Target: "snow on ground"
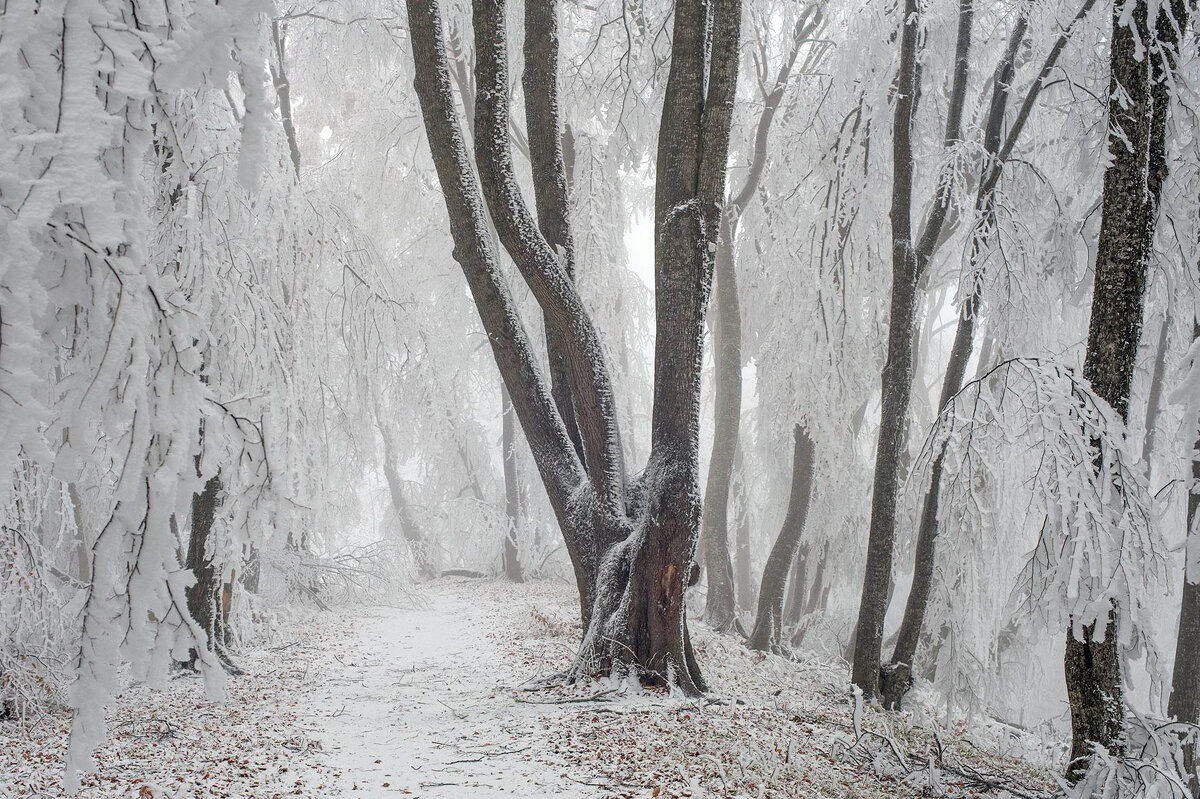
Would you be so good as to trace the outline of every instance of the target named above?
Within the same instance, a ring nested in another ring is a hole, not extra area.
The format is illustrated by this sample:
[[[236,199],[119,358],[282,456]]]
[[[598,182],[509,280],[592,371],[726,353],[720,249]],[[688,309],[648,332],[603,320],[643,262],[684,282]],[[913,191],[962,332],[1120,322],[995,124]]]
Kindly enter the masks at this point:
[[[926,710],[900,716],[865,712],[856,728],[845,665],[811,659],[796,662],[749,652],[737,641],[694,624],[697,650],[713,692],[699,701],[652,691],[618,678],[567,687],[552,678],[569,664],[579,636],[577,605],[569,585],[553,582],[516,585],[490,580],[443,579],[426,586],[412,606],[297,614],[265,625],[260,645],[240,654],[248,674],[232,678],[226,702],[208,701],[196,676],[179,676],[162,692],[135,685],[122,693],[109,714],[110,738],[98,754],[99,770],[84,779],[83,797],[424,797],[876,797],[989,795],[988,786],[1002,784],[1016,796],[1040,796],[1052,786],[1053,753],[1033,737],[997,725],[968,733],[964,727],[941,728]],[[0,722],[0,797],[62,797],[59,784],[67,718],[49,713],[23,728]]]

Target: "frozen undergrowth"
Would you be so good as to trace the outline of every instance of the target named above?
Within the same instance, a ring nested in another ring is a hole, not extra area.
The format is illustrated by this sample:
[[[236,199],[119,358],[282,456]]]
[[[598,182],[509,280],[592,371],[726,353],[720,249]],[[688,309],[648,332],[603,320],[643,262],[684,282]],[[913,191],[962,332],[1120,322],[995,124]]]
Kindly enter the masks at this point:
[[[322,742],[303,733],[297,712],[315,687],[310,667],[342,627],[331,615],[303,613],[259,623],[260,638],[237,657],[247,674],[228,680],[225,700],[214,702],[205,696],[203,679],[194,673],[176,672],[162,692],[128,682],[106,714],[109,736],[96,753],[97,771],[83,776],[79,797],[232,797],[324,797],[340,775],[322,754]],[[46,713],[22,725],[0,721],[0,797],[66,797],[61,785],[69,719],[64,711]]]
[[[927,706],[900,715],[863,711],[856,721],[846,665],[818,659],[794,661],[749,651],[738,640],[693,623],[696,650],[712,692],[700,700],[646,691],[617,679],[572,687],[558,686],[530,691],[524,701],[555,703],[545,717],[555,753],[597,775],[591,781],[611,796],[698,797],[807,797],[1006,796],[1048,796],[1056,787],[1052,771],[1059,753],[1033,735],[1000,724],[942,726]],[[531,617],[542,637],[526,639],[523,648],[535,650],[526,660],[540,663],[569,648],[579,624],[568,625],[573,604],[546,595]]]
[[[1004,796],[992,782],[1020,795],[1043,796],[1055,786],[1049,768],[1059,755],[1033,736],[999,725],[974,730],[941,728],[928,709],[898,716],[864,711],[856,721],[845,665],[819,660],[797,662],[747,651],[738,641],[693,624],[698,654],[713,692],[699,700],[644,689],[619,678],[569,686],[554,678],[570,667],[580,633],[575,598],[567,584],[548,582],[518,585],[486,580],[442,580],[425,587],[426,605],[348,610],[278,619],[240,659],[248,674],[230,679],[227,703],[208,702],[197,677],[175,677],[163,693],[136,686],[123,691],[109,713],[110,739],[98,753],[99,770],[85,778],[83,797],[412,797],[813,797]],[[51,713],[24,729],[0,723],[0,797],[63,796],[59,785],[67,719]]]

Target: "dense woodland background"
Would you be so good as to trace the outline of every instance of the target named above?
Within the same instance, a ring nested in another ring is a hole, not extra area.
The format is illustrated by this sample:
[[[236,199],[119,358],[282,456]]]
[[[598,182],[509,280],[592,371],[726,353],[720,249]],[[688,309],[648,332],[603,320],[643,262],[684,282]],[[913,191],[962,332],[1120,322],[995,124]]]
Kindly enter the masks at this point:
[[[570,581],[579,591],[583,639],[569,679],[631,669],[645,681],[699,694],[722,663],[694,656],[687,625],[698,619],[756,649],[845,657],[856,697],[898,711],[914,682],[952,718],[993,718],[1074,741],[1066,772],[1079,795],[1195,795],[1200,694],[1200,581],[1200,537],[1200,273],[1200,166],[1195,15],[1187,2],[1079,0],[706,0],[445,0],[210,3],[206,0],[8,0],[0,17],[0,571],[0,719],[16,723],[54,707],[73,713],[68,785],[105,735],[103,708],[126,678],[162,683],[174,668],[198,668],[218,692],[262,610],[298,602],[326,608],[385,603],[444,573]]]

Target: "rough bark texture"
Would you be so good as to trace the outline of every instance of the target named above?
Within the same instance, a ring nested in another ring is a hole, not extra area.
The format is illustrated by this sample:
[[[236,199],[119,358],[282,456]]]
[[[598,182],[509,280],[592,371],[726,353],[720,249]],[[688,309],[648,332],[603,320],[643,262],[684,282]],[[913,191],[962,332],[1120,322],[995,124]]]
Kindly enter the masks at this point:
[[[287,75],[285,59],[286,49],[286,23],[282,23],[278,20],[272,20],[271,35],[275,59],[270,65],[270,73],[279,104],[281,122],[289,148],[289,152],[296,177],[300,175],[301,157],[293,119],[292,106],[290,95],[290,83]]]
[[[1117,6],[1113,9],[1110,59],[1109,148],[1110,162],[1105,171],[1091,313],[1083,374],[1095,392],[1125,420],[1142,324],[1145,286],[1165,168],[1165,129],[1170,97],[1163,76],[1173,65],[1153,46],[1147,59],[1143,46],[1156,40],[1173,50],[1175,34],[1158,18],[1152,31],[1146,0],[1138,0],[1129,7]],[[1102,642],[1093,628],[1086,628],[1080,641],[1068,630],[1064,666],[1072,719],[1072,744],[1067,779],[1078,779],[1087,769],[1094,743],[1120,754],[1125,749],[1123,688],[1114,617],[1110,611]],[[1164,5],[1160,15],[1170,15],[1172,7]]]
[[[815,456],[815,444],[802,425],[795,425],[794,432],[793,472],[787,512],[782,527],[765,564],[759,597],[756,619],[748,644],[751,648],[763,651],[782,652],[781,634],[785,588],[789,569],[795,558],[805,527],[813,488]]]
[[[1200,725],[1200,492],[1200,438],[1191,454],[1191,470],[1192,484],[1188,499],[1184,581],[1168,712],[1171,717],[1184,722]],[[1197,752],[1193,743],[1185,749],[1186,766],[1191,776],[1190,786],[1193,796],[1200,796],[1200,782],[1196,780]],[[1200,319],[1194,326],[1194,339],[1200,339]],[[1200,421],[1193,418],[1193,425]]]
[[[220,599],[221,584],[220,577],[210,552],[212,532],[217,509],[219,505],[222,487],[219,475],[215,475],[207,480],[203,490],[192,498],[192,523],[185,565],[196,576],[196,582],[186,590],[188,610],[192,618],[207,634],[207,645],[210,650],[220,653],[226,641],[227,632]],[[193,652],[192,659],[194,664],[197,654]]]
[[[656,205],[656,349],[652,452],[644,477],[630,483],[625,474],[611,384],[597,334],[576,293],[559,231],[570,232],[565,213],[565,172],[558,130],[555,82],[527,74],[528,112],[542,118],[530,126],[530,159],[549,186],[540,186],[536,225],[513,178],[509,125],[505,4],[500,0],[475,0],[475,157],[481,184],[475,182],[453,102],[439,6],[435,0],[407,0],[416,89],[450,221],[455,250],[491,344],[495,358],[563,532],[579,586],[585,634],[574,672],[631,668],[647,680],[671,682],[692,693],[704,687],[689,641],[683,601],[684,580],[693,557],[698,529],[698,421],[702,331],[725,175],[731,107],[736,86],[740,3],[733,0],[679,2],[676,7],[671,67],[661,124]],[[484,197],[498,237],[524,278],[563,351],[583,455],[582,460],[557,403],[537,368],[514,303],[499,272],[484,209]],[[555,2],[534,2],[527,6],[527,47],[540,59],[557,58]],[[555,62],[536,65],[556,77]]]

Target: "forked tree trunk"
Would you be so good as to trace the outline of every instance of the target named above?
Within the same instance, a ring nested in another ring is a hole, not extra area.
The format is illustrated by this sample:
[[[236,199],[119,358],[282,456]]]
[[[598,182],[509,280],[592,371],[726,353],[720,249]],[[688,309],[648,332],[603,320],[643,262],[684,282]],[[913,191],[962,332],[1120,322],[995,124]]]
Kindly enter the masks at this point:
[[[1096,0],[1085,0],[1074,18],[1061,33],[1045,59],[1038,77],[1031,85],[1017,114],[1004,138],[1006,112],[1011,96],[1011,85],[1021,47],[1027,37],[1028,15],[1023,13],[1016,21],[1006,49],[994,73],[992,100],[984,127],[984,156],[975,206],[975,222],[969,251],[970,293],[961,307],[939,402],[939,413],[944,412],[954,396],[962,387],[974,344],[982,295],[984,264],[996,226],[996,193],[1001,172],[1027,121],[1046,78],[1053,69],[1075,26],[1091,9]],[[944,454],[939,452],[931,465],[929,490],[926,495],[919,524],[912,585],[892,658],[881,670],[881,699],[886,708],[897,710],[912,682],[913,662],[920,642],[934,574],[941,480],[944,467]],[[986,354],[981,359],[981,366],[994,360]]]
[[[801,424],[794,426],[794,446],[792,479],[787,512],[783,524],[766,562],[760,590],[756,620],[748,642],[749,647],[762,651],[782,652],[781,632],[784,607],[784,594],[789,570],[796,557],[796,553],[805,529],[814,480],[815,443]]]
[[[684,582],[694,554],[699,523],[698,480],[699,385],[703,320],[709,292],[738,64],[740,1],[680,0],[676,5],[670,69],[660,130],[656,194],[656,355],[651,457],[644,475],[631,485],[625,472],[611,382],[599,339],[566,267],[561,233],[569,233],[557,85],[557,3],[553,0],[528,0],[525,5],[526,110],[538,123],[528,125],[538,216],[535,222],[516,184],[508,135],[510,121],[504,0],[476,0],[473,4],[476,97],[474,149],[479,181],[475,183],[452,94],[437,0],[407,0],[415,69],[415,85],[459,261],[561,529],[577,576],[585,634],[574,671],[631,669],[647,680],[672,683],[691,693],[705,687],[688,638],[683,599]],[[502,276],[488,230],[485,202],[497,235],[540,306],[551,336],[561,348],[579,433],[578,449],[531,354],[526,331]],[[551,183],[565,190],[542,190]]]
[[[1097,394],[1125,420],[1144,311],[1144,295],[1163,178],[1166,173],[1165,132],[1170,100],[1167,79],[1173,61],[1163,59],[1158,48],[1145,46],[1156,37],[1167,53],[1173,52],[1176,42],[1172,12],[1178,13],[1183,24],[1183,3],[1164,4],[1152,22],[1147,0],[1136,0],[1129,6],[1115,6],[1112,13],[1108,152],[1110,160],[1105,169],[1091,313],[1083,375]],[[1072,744],[1067,779],[1078,780],[1087,770],[1095,743],[1121,755],[1125,749],[1123,684],[1114,613],[1110,609],[1101,635],[1092,624],[1078,639],[1068,626],[1064,667],[1072,722]]]

